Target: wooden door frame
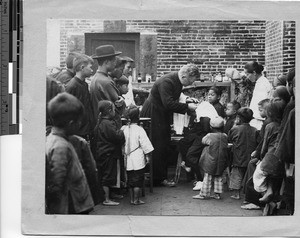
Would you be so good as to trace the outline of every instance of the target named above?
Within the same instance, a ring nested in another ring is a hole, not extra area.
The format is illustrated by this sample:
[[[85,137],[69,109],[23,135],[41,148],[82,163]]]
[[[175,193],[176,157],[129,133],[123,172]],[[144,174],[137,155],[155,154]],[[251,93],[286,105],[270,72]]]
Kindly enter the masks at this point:
[[[123,41],[134,41],[135,43],[135,67],[137,72],[139,72],[140,68],[140,33],[138,32],[114,32],[112,33],[86,33],[84,34],[85,38],[85,54],[90,55],[92,55],[96,52],[89,52],[89,50],[92,50],[92,40],[98,39],[101,40],[114,40],[119,39]],[[118,51],[118,49],[115,50]]]

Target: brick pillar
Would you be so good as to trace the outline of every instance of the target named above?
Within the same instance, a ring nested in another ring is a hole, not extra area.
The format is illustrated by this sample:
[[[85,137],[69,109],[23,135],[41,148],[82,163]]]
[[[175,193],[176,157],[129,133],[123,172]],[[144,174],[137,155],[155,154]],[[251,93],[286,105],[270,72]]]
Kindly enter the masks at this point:
[[[289,69],[295,66],[295,21],[266,21],[266,32],[265,47],[266,51],[265,53],[266,57],[266,61],[265,66],[266,66],[267,76],[270,81],[273,81],[278,75],[287,73]]]
[[[295,67],[295,22],[293,21],[284,21],[283,30],[283,72],[285,75],[288,71],[290,69],[294,67]]]

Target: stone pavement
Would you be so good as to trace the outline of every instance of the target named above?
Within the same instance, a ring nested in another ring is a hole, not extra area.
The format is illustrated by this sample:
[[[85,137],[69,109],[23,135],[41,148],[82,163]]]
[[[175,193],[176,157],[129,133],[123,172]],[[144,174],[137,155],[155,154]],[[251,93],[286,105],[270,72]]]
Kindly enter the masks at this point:
[[[141,199],[147,203],[140,205],[130,205],[129,198],[129,194],[126,194],[122,200],[119,200],[120,204],[119,206],[109,207],[110,206],[97,205],[91,215],[146,215],[152,216],[161,215],[166,216],[170,215],[197,216],[262,216],[262,210],[244,210],[240,208],[242,204],[243,199],[239,200],[234,200],[230,198],[232,192],[225,189],[221,200],[213,200],[215,199],[204,200],[194,199],[191,197],[199,192],[192,190],[193,186],[191,182],[180,181],[176,187],[154,187],[153,193],[150,193],[148,187],[146,187],[146,196]]]

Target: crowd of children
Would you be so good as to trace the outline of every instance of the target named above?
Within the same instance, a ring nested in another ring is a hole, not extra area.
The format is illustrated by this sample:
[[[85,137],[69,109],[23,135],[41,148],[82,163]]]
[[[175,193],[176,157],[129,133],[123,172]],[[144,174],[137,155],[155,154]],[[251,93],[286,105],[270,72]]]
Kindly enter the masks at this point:
[[[66,58],[67,70],[61,72],[57,75],[47,76],[47,107],[46,178],[46,213],[53,214],[87,214],[101,201],[103,205],[114,206],[120,204],[112,199],[123,197],[118,194],[113,194],[112,188],[116,186],[120,173],[123,181],[130,190],[130,202],[134,205],[139,205],[144,203],[140,198],[140,189],[144,183],[144,172],[150,153],[153,149],[152,145],[144,129],[138,125],[140,109],[131,102],[126,106],[124,98],[128,92],[131,63],[134,61],[127,56],[125,60],[117,56],[117,52],[108,52],[113,46],[101,46],[97,52],[97,57],[92,58],[84,54],[72,53]],[[107,72],[100,72],[105,80],[104,84],[96,79],[91,81],[91,86],[85,81],[93,74],[92,66],[94,62],[94,58],[98,59],[99,69]],[[92,97],[91,87],[101,88],[101,92]],[[97,103],[97,110],[94,109],[92,100],[98,100],[97,96],[102,97]],[[127,125],[122,127],[121,118],[122,114],[127,120]],[[123,75],[124,64],[127,65]]]
[[[111,46],[103,46],[96,48],[96,56],[90,57],[86,55],[74,53],[67,57],[67,70],[59,73],[55,78],[47,75],[47,115],[46,164],[46,214],[87,214],[101,201],[103,205],[110,206],[120,205],[113,198],[122,198],[122,196],[114,193],[114,189],[119,179],[130,192],[130,204],[135,205],[145,204],[140,197],[146,165],[149,161],[149,155],[154,149],[145,131],[139,124],[140,110],[133,102],[125,103],[125,96],[128,92],[130,65],[133,61],[129,57],[125,60],[119,57],[120,52],[115,52]],[[274,209],[283,200],[291,213],[293,213],[294,160],[294,153],[284,154],[284,150],[291,147],[294,142],[295,115],[293,90],[288,90],[286,86],[279,86],[274,89],[272,96],[259,101],[257,105],[260,120],[264,122],[259,130],[249,124],[253,119],[253,111],[247,107],[241,107],[240,103],[234,100],[227,103],[226,108],[219,102],[222,92],[216,87],[211,87],[208,92],[207,100],[214,108],[218,116],[199,118],[199,122],[194,122],[189,132],[179,143],[178,149],[183,159],[182,167],[188,172],[196,176],[194,191],[200,191],[193,199],[216,199],[220,201],[226,182],[229,190],[233,192],[231,199],[241,199],[241,192],[246,193],[242,208],[247,209],[259,209],[266,204]],[[89,86],[86,80],[94,73],[92,68],[95,58],[98,62],[99,67]],[[295,85],[295,77],[293,69],[287,77],[287,84],[293,89]],[[122,125],[121,116],[126,120],[126,125]],[[124,71],[124,64],[129,64]],[[213,186],[214,194],[210,194]]]

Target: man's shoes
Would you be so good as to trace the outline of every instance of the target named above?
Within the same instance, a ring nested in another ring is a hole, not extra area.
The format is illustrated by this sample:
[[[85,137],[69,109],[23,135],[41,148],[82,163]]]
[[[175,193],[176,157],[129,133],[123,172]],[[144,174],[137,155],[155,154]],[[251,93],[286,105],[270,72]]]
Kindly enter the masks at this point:
[[[197,181],[193,189],[193,191],[200,191],[202,187],[203,183],[202,181]]]

